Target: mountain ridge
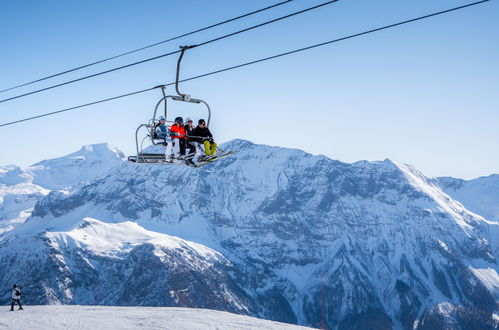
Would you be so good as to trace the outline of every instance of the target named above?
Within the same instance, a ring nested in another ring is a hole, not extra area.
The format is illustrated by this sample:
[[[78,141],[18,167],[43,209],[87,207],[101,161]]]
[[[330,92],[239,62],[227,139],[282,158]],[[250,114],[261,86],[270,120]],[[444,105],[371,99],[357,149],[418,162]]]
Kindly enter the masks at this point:
[[[492,174],[487,176],[484,176],[469,180],[458,179],[450,177],[441,177],[433,179],[435,183],[441,187],[446,193],[455,199],[460,201],[465,207],[489,220],[499,222],[499,194],[497,193],[499,190],[499,174]]]

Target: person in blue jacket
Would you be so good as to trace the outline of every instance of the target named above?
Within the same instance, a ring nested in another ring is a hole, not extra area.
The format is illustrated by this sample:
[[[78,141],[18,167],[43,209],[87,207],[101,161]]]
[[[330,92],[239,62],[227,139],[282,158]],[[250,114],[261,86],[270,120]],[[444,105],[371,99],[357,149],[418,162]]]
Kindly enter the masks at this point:
[[[163,145],[166,146],[165,155],[167,159],[172,158],[173,152],[173,142],[171,138],[171,133],[170,129],[166,124],[166,120],[163,116],[159,116],[159,123],[156,125],[155,130],[156,138],[159,139],[164,140]]]

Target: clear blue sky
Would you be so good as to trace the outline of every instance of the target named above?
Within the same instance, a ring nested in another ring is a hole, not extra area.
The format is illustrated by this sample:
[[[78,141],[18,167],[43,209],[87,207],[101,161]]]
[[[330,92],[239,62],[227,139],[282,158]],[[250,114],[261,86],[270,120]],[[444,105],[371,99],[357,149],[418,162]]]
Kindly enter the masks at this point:
[[[181,89],[196,97],[207,99],[214,111],[211,127],[219,141],[241,138],[256,142],[295,148],[345,161],[392,159],[414,165],[429,176],[447,175],[470,178],[499,172],[499,6],[496,0],[486,4],[272,61],[183,84]],[[271,4],[278,1],[220,0],[209,1],[123,0],[47,1],[27,0],[0,1],[0,89],[148,44]],[[186,55],[182,76],[187,77],[281,52],[463,4],[468,1],[431,0],[342,0],[333,5],[191,51]],[[134,131],[137,126],[151,117],[159,92],[144,94],[0,129],[0,164],[28,164],[74,151],[85,144],[108,142],[130,154],[134,152]],[[4,122],[157,85],[174,80],[176,57],[170,57],[0,105],[1,122]],[[262,14],[150,49],[121,59],[28,87],[1,94],[2,98],[177,49],[180,44],[192,44],[322,2],[314,0],[296,0],[291,3]],[[194,109],[184,116],[198,117],[202,114]]]

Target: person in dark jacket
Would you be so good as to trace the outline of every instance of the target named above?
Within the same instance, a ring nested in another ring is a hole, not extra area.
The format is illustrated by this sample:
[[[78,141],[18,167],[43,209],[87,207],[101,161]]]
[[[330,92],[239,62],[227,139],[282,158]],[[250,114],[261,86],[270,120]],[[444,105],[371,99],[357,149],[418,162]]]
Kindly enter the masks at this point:
[[[190,118],[186,118],[184,127],[186,135],[186,149],[189,149],[189,155],[199,154],[197,146],[197,140],[194,133],[195,128],[193,124],[193,120]]]
[[[200,119],[197,126],[194,131],[194,135],[200,139],[200,143],[202,143],[204,147],[206,157],[207,156],[211,156],[215,154],[217,149],[217,145],[214,141],[213,136],[209,129],[206,125],[206,123],[204,119]]]
[[[22,305],[20,301],[21,295],[20,288],[15,284],[14,283],[13,287],[11,299],[11,307],[10,311],[14,311],[14,306],[16,302],[19,306],[19,310],[23,310]]]

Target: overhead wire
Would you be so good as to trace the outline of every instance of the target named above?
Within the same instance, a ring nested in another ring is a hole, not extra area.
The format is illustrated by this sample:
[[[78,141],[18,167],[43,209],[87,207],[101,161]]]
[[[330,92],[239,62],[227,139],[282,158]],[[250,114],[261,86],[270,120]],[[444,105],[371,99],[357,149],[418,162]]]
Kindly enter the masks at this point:
[[[60,110],[42,114],[14,121],[8,123],[0,124],[0,127],[11,125],[22,122],[36,119],[65,112],[85,107],[118,99],[130,96],[139,94],[155,89],[155,87],[149,88],[120,95],[84,104],[67,108]]]
[[[181,52],[181,50],[177,50],[135,62],[89,75],[65,82],[43,88],[15,96],[0,100],[1,103],[24,97],[38,93],[70,84],[84,80],[116,71],[148,62],[173,55]],[[341,0],[331,0],[318,5],[317,5],[282,16],[256,25],[233,32],[216,38],[211,39],[201,43],[191,46],[191,48],[199,47],[231,37],[257,28],[271,24],[276,22],[320,8],[334,3]]]
[[[203,74],[180,80],[180,82],[185,82],[216,74],[262,62],[281,57],[319,47],[353,38],[383,30],[410,23],[462,9],[487,2],[492,0],[482,0],[479,1],[456,7],[403,21],[358,33],[320,43],[286,52],[275,55],[252,61],[233,66]],[[77,109],[92,105],[109,101],[134,95],[146,92],[162,86],[171,86],[175,84],[175,82],[170,83],[129,93],[76,106],[35,116],[1,124],[0,127],[3,127],[26,121]]]
[[[125,52],[109,57],[86,64],[60,72],[53,74],[31,81],[14,86],[6,89],[0,90],[1,93],[22,87],[49,79],[86,68],[131,54],[169,42],[191,35],[217,27],[231,22],[257,14],[288,3],[295,0],[286,0],[272,5],[237,16],[217,23],[182,34],[151,44],[129,51]]]

